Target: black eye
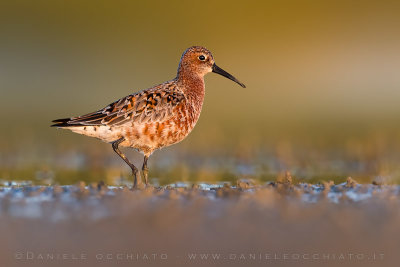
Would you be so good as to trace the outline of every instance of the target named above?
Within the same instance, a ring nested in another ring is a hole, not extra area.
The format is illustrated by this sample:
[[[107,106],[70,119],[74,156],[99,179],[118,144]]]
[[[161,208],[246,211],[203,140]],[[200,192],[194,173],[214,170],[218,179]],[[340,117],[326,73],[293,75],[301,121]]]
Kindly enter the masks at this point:
[[[199,58],[202,62],[203,61],[205,60],[205,56],[204,55],[200,55]]]

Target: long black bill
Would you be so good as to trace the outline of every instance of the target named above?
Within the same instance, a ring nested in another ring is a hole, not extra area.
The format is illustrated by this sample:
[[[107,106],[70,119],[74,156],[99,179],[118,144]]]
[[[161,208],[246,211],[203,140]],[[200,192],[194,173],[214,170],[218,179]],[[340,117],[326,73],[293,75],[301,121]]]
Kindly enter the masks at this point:
[[[219,74],[237,83],[244,88],[246,88],[246,86],[235,78],[235,77],[230,74],[219,67],[214,63],[212,67],[212,72]]]

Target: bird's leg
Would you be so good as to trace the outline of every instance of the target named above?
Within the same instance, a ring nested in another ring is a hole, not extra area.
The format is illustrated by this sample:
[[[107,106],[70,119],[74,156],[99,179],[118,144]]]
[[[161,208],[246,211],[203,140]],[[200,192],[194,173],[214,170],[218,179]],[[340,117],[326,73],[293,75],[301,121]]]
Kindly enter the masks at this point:
[[[148,171],[147,162],[149,157],[145,155],[144,158],[142,169],[143,176],[146,186],[148,185]]]
[[[132,173],[134,177],[134,181],[133,188],[137,188],[139,183],[140,184],[141,184],[141,180],[138,174],[139,172],[137,168],[131,163],[130,162],[127,158],[119,149],[119,144],[123,142],[125,139],[126,138],[122,137],[121,138],[113,142],[112,143],[113,150],[129,165],[132,171]]]

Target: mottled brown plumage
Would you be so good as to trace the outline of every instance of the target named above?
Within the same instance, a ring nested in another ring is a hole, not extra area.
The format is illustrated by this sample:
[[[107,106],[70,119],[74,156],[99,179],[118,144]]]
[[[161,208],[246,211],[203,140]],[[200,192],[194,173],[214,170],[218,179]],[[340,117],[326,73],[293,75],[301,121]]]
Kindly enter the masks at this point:
[[[180,142],[189,134],[195,125],[200,115],[205,94],[204,75],[210,72],[216,72],[238,83],[243,87],[246,87],[232,76],[215,65],[212,54],[205,47],[193,46],[186,50],[181,57],[176,78],[148,89],[132,94],[120,99],[98,111],[77,117],[55,120],[52,126],[69,129],[77,133],[97,138],[113,144],[114,149],[132,169],[135,179],[135,186],[141,181],[137,179],[138,169],[119,151],[118,146],[131,147],[143,153],[145,157],[144,163],[142,168],[147,185],[147,158],[156,150]]]

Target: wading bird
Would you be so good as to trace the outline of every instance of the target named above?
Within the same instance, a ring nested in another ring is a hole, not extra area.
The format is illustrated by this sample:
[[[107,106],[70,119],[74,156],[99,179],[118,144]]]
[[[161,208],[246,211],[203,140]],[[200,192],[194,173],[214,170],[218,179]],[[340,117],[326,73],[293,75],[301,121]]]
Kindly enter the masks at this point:
[[[177,76],[173,79],[148,89],[137,92],[120,99],[97,111],[82,116],[53,120],[53,127],[65,128],[84,135],[97,138],[112,144],[113,149],[131,168],[134,178],[134,189],[141,183],[138,168],[132,164],[124,154],[120,151],[119,147],[131,147],[142,153],[144,157],[142,172],[146,186],[148,182],[148,170],[147,163],[150,155],[156,150],[182,141],[193,129],[201,113],[205,92],[204,76],[210,72],[219,74],[237,83],[245,88],[244,84],[240,82],[233,76],[217,66],[210,51],[200,46],[194,46],[187,49],[182,55],[178,69]]]

